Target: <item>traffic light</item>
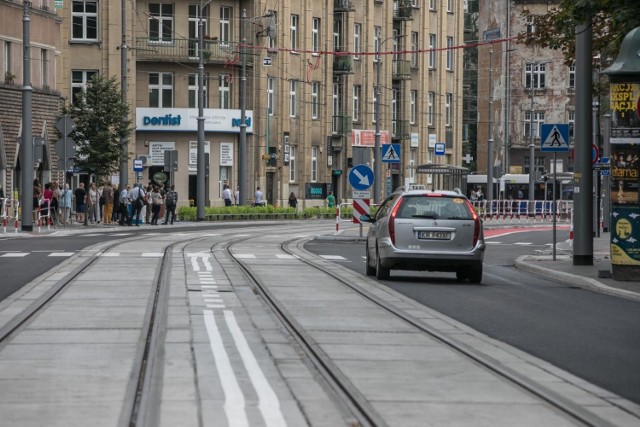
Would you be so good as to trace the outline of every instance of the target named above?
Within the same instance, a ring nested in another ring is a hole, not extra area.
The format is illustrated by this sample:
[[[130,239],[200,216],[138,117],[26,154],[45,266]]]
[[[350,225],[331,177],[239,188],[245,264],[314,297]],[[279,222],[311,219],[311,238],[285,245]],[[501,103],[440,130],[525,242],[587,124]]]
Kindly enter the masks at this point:
[[[349,168],[353,168],[353,159],[352,157],[348,157],[347,160],[347,167]]]

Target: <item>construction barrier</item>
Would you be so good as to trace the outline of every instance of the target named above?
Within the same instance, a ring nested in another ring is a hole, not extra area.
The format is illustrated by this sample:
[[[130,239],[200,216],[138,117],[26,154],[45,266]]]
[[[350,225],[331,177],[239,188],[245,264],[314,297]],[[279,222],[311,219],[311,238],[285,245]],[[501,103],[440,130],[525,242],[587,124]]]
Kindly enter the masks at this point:
[[[563,200],[559,200],[555,202],[551,201],[536,200],[532,201],[526,200],[515,200],[500,199],[488,201],[486,200],[471,202],[479,216],[485,221],[520,222],[524,220],[531,222],[550,220],[555,212],[557,221],[570,221],[573,205],[573,201]]]
[[[13,214],[14,224],[14,233],[17,233],[19,228],[19,201],[6,198],[2,198],[4,199],[0,199],[0,211],[2,220],[3,228],[3,233],[6,234],[8,225],[11,221]]]

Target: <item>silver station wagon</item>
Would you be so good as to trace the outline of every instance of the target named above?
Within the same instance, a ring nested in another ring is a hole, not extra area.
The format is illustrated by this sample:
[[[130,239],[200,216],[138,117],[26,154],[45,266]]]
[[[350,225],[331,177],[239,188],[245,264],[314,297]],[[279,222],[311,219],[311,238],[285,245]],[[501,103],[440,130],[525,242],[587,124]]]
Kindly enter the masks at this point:
[[[480,283],[482,279],[485,244],[483,235],[482,222],[473,207],[465,196],[453,191],[423,190],[398,190],[384,200],[373,217],[363,216],[360,220],[372,223],[367,234],[366,253],[366,274],[383,280],[389,278],[391,269],[455,272],[458,280],[468,280],[472,283]]]

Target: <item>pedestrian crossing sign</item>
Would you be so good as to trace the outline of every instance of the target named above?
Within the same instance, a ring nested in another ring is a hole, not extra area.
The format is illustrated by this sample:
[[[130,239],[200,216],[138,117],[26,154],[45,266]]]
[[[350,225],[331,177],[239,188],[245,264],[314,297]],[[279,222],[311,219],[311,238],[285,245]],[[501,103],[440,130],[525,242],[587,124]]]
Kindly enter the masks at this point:
[[[400,156],[400,144],[382,144],[382,163],[401,163]]]
[[[541,152],[568,152],[570,147],[569,130],[569,124],[541,124]]]

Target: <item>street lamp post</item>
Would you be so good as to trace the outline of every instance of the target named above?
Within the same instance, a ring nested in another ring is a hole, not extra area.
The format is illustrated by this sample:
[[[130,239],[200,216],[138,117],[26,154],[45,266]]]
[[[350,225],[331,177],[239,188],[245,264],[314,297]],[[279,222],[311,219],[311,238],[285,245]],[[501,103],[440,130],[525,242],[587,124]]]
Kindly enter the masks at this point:
[[[197,142],[197,174],[196,221],[202,221],[205,219],[205,187],[206,183],[205,176],[205,156],[204,133],[204,73],[204,23],[203,18],[204,8],[213,0],[208,0],[206,3],[200,2],[198,22],[198,54],[199,58],[198,69],[198,93]]]
[[[533,206],[535,198],[534,197],[534,171],[535,149],[533,134],[534,118],[534,96],[533,73],[533,69],[532,67],[531,84],[531,98],[530,121],[530,135],[529,151],[530,149],[529,158],[529,209],[530,213],[534,213],[535,206]]]

